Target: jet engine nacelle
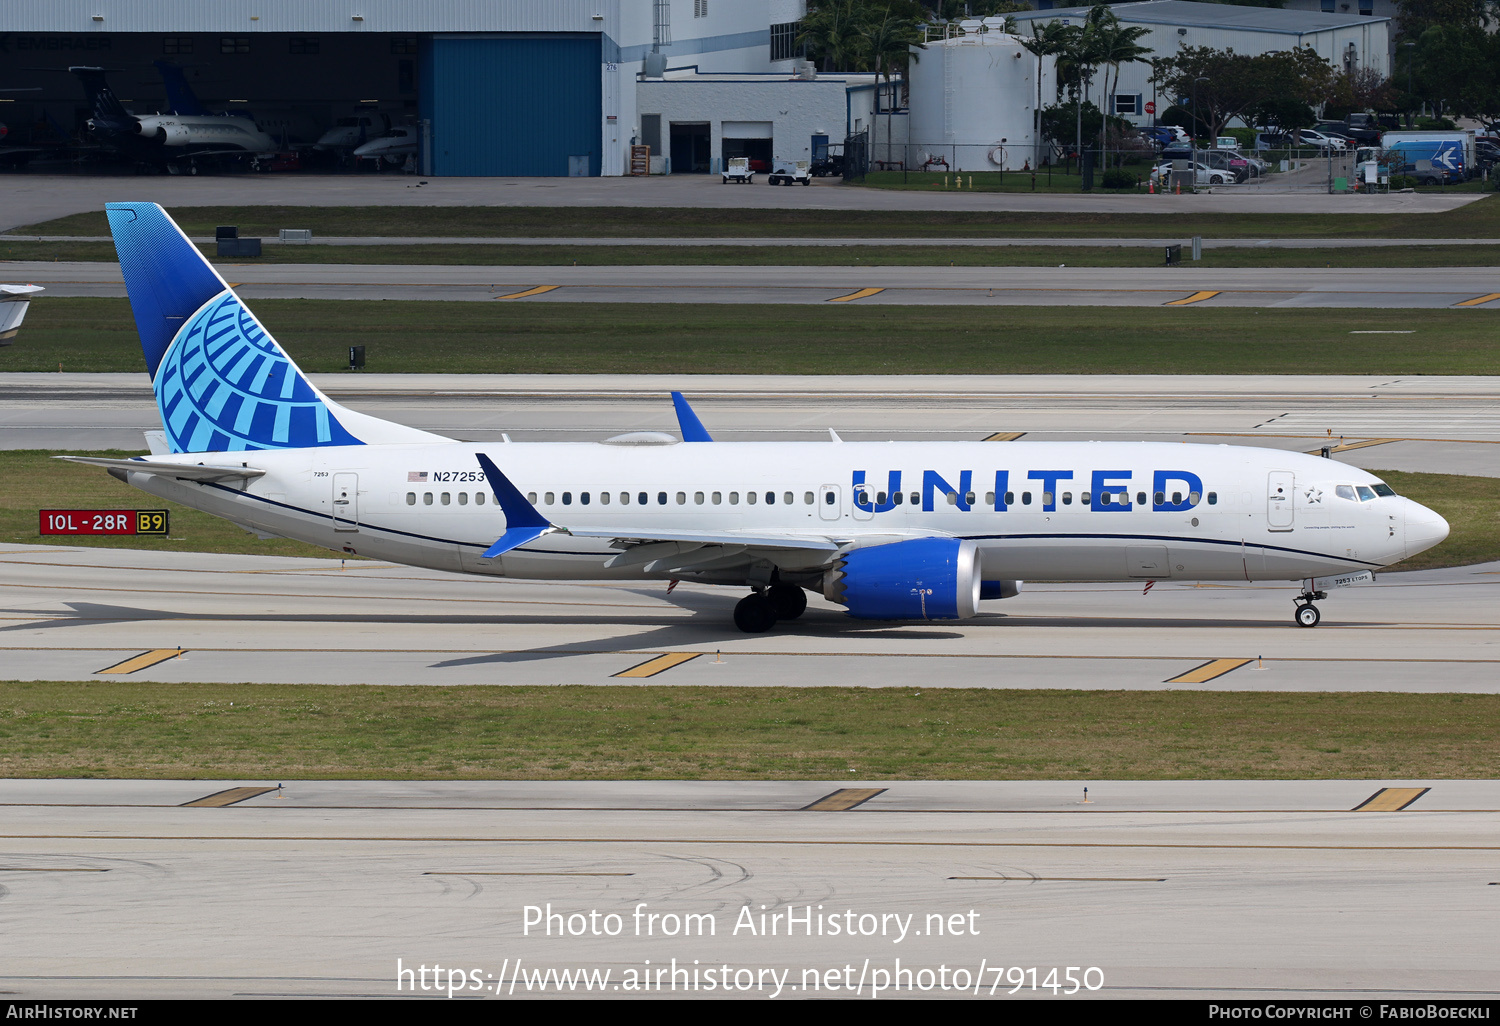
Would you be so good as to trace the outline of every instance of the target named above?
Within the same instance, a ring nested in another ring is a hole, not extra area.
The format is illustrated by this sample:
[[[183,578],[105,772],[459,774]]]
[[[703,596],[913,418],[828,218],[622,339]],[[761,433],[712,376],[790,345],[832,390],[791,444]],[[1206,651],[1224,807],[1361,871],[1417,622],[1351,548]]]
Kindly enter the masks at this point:
[[[863,619],[935,620],[968,618],[977,614],[982,585],[979,555],[975,542],[956,539],[928,538],[855,549],[844,555],[824,576],[823,593],[828,600],[845,605],[850,616]]]
[[[185,146],[191,141],[191,134],[185,126],[172,124],[160,126],[158,130],[158,137],[162,139],[166,146]]]
[[[980,598],[984,600],[1004,599],[1014,597],[1021,592],[1024,582],[1020,580],[987,580],[982,582]]]

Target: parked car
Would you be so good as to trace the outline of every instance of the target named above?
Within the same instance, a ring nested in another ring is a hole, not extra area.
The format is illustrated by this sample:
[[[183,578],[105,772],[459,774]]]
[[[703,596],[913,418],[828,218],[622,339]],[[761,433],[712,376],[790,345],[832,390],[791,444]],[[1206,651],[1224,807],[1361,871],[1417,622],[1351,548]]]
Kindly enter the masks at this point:
[[[1194,164],[1189,160],[1181,162],[1192,166],[1196,171],[1196,181],[1198,185],[1217,185],[1226,184],[1234,177],[1231,171],[1213,168],[1201,162]],[[1151,180],[1158,183],[1169,182],[1178,161],[1166,161],[1151,169]]]
[[[1142,128],[1141,134],[1159,146],[1166,147],[1178,143],[1186,144],[1190,142],[1190,138],[1183,128],[1176,126],[1155,126]]]
[[[1211,168],[1229,172],[1236,182],[1243,182],[1254,174],[1258,174],[1258,167],[1253,173],[1248,160],[1241,154],[1236,151],[1216,149],[1214,150],[1200,150],[1198,154],[1200,161]]]
[[[1307,148],[1315,148],[1322,152],[1342,152],[1346,147],[1346,140],[1312,129],[1299,129],[1293,134],[1296,138],[1296,146]]]

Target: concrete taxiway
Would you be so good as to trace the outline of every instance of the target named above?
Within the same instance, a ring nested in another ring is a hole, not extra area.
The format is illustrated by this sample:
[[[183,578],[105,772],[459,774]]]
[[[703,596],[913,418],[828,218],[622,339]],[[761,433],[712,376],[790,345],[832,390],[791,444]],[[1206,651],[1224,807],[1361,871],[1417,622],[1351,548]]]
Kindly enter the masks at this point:
[[[1310,450],[1331,445],[1334,458],[1371,468],[1496,476],[1500,470],[1500,380],[1490,377],[1031,375],[994,376],[516,375],[425,375],[327,374],[311,376],[324,392],[357,410],[469,441],[596,441],[627,430],[677,430],[667,392],[685,389],[716,438],[727,440],[824,440],[830,427],[849,440],[989,438],[1019,435],[1032,440],[1166,440],[1233,443]],[[141,449],[143,431],[159,429],[159,412],[143,374],[35,374],[0,377],[0,449]]]
[[[484,1000],[588,991],[560,987],[547,969],[594,971],[592,993],[613,996],[722,996],[721,966],[739,996],[763,999],[912,995],[981,998],[1048,997],[1047,971],[1091,970],[1082,997],[1492,1000],[1500,995],[1496,870],[1500,781],[888,782],[840,781],[732,782],[433,782],[209,781],[0,781],[0,881],[7,935],[26,938],[0,966],[0,986],[12,999],[448,995]],[[627,989],[650,969],[651,990]]]
[[[1456,209],[1482,198],[1479,193],[1402,193],[1332,196],[1325,192],[1271,193],[1245,191],[1176,195],[1120,195],[1097,191],[1088,194],[907,191],[842,186],[840,179],[817,179],[810,188],[724,187],[718,176],[699,175],[593,178],[420,178],[404,175],[238,175],[161,178],[121,175],[7,175],[7,202],[0,211],[0,231],[81,212],[98,210],[108,201],[154,201],[170,208],[185,206],[534,206],[674,207],[744,209],[1025,211],[1158,214],[1165,215],[1199,212],[1336,214],[1435,213]]]
[[[1279,308],[1500,308],[1500,272],[1495,268],[1252,268],[1150,267],[1132,268],[813,266],[588,266],[281,264],[221,266],[220,270],[246,300],[273,298],[491,301],[800,304],[838,302],[868,305],[1209,306]],[[52,297],[89,296],[121,297],[126,294],[119,266],[111,263],[16,261],[5,265],[10,279],[43,286]]]
[[[762,635],[742,635],[730,617],[740,590],[684,584],[669,592],[665,582],[594,584],[513,581],[456,576],[385,563],[77,547],[11,545],[0,551],[0,656],[9,679],[428,685],[514,684],[871,686],[1500,693],[1500,564],[1379,575],[1376,583],[1337,590],[1322,604],[1323,625],[1310,631],[1292,624],[1296,584],[1156,584],[1029,585],[1018,598],[984,604],[982,616],[963,621],[905,624],[857,621],[815,595],[805,616]]]

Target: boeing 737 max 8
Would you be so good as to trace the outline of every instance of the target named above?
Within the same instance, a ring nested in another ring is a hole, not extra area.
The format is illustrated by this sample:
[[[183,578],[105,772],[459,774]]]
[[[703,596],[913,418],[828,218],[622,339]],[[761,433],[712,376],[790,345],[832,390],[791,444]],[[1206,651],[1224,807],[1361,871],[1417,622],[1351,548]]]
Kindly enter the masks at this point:
[[[1437,544],[1449,533],[1445,519],[1355,467],[1301,453],[1222,445],[1096,442],[714,442],[680,395],[674,394],[684,439],[646,431],[595,443],[464,443],[345,409],[317,390],[163,210],[152,203],[110,203],[107,211],[165,430],[161,453],[127,460],[82,457],[143,491],[225,518],[259,533],[294,538],[342,552],[448,571],[515,578],[573,580],[684,579],[751,589],[734,611],[738,627],[756,633],[802,613],[809,589],[869,620],[936,620],[974,616],[983,600],[1012,597],[1026,578],[1067,581],[1303,581],[1294,620],[1314,627],[1326,581],[1383,567]]]

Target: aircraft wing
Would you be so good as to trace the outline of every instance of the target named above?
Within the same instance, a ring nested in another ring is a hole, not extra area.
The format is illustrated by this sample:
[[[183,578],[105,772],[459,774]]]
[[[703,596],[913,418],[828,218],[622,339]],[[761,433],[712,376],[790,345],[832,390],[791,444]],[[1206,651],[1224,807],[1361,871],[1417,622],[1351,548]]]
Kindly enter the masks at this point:
[[[198,482],[212,482],[234,478],[243,479],[255,478],[265,475],[265,470],[248,467],[198,464],[157,463],[144,460],[95,457],[57,456],[56,459],[132,473],[140,473]]]

